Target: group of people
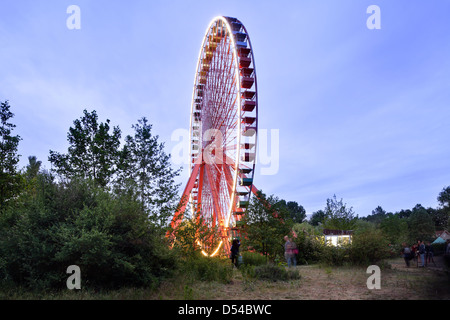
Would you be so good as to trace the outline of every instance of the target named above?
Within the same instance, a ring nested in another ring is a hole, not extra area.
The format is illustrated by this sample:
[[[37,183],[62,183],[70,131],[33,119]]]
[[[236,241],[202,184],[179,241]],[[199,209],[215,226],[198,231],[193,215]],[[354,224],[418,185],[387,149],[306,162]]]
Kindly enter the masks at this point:
[[[285,258],[289,267],[293,266],[295,267],[297,263],[296,258],[297,253],[298,255],[298,249],[296,244],[287,236],[284,237],[285,243],[284,247],[285,251]],[[231,261],[234,266],[238,267],[238,262],[240,242],[239,239],[235,238],[232,242],[230,250],[230,257]]]
[[[423,240],[419,240],[410,247],[405,243],[403,243],[402,248],[402,255],[408,268],[410,265],[410,261],[413,260],[417,261],[417,267],[425,267],[428,263],[433,262],[435,265],[434,258],[434,251],[429,241],[425,244]]]

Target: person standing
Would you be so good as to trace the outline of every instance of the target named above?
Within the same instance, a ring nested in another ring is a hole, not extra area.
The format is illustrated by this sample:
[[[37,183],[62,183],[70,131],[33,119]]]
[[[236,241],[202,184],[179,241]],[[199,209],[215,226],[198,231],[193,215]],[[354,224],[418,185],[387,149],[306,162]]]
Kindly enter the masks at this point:
[[[407,267],[411,266],[410,265],[410,261],[412,257],[412,253],[413,254],[409,246],[406,245],[406,243],[403,243],[402,246],[403,246],[402,251],[402,255],[405,261]]]
[[[234,266],[238,267],[238,260],[239,252],[240,242],[236,237],[234,240],[233,238],[232,245],[230,251],[230,257],[231,261]]]
[[[285,236],[284,239],[286,241],[285,244],[285,258],[289,268],[292,265],[296,266],[296,258],[294,252],[294,250],[296,247],[295,243],[294,243],[290,240],[288,236]]]
[[[424,267],[425,265],[425,255],[426,251],[424,243],[421,239],[419,242],[419,246],[418,250],[420,258],[420,259],[421,264],[420,267]]]
[[[427,245],[425,247],[426,253],[425,260],[425,264],[427,267],[428,263],[434,262],[433,263],[436,267],[436,265],[434,261],[434,251],[433,246],[429,243],[431,242],[427,241]]]

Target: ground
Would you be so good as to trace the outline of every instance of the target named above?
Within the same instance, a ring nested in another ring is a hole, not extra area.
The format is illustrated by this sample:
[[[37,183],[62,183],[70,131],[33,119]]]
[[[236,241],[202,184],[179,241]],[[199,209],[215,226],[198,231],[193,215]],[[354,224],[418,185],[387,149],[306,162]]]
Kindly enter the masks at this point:
[[[296,267],[301,276],[300,280],[270,282],[245,279],[238,270],[234,271],[232,282],[227,284],[200,282],[179,285],[169,284],[163,285],[157,295],[150,298],[161,299],[195,299],[201,300],[212,299],[225,300],[229,299],[238,300],[242,299],[249,300],[360,300],[416,300],[420,299],[431,300],[450,300],[450,277],[444,267],[442,257],[435,257],[436,266],[432,265],[425,268],[419,268],[413,263],[408,269],[402,258],[393,259],[388,261],[387,266],[381,269],[381,289],[367,289],[367,279],[371,274],[366,273],[366,268],[348,267],[325,267],[318,265],[304,265]]]
[[[163,282],[157,290],[148,289],[126,288],[110,292],[94,292],[87,290],[65,290],[58,292],[35,293],[13,290],[0,290],[0,300],[20,300],[24,299],[65,300],[172,300],[420,300],[450,300],[450,275],[444,266],[443,257],[435,257],[436,267],[432,264],[424,268],[418,268],[416,264],[412,263],[411,267],[407,268],[402,258],[388,260],[381,269],[381,289],[367,289],[367,279],[371,274],[366,273],[368,267],[326,267],[319,265],[302,265],[294,268],[301,276],[299,280],[281,281],[276,282],[256,280],[244,277],[240,270],[234,268],[232,281],[228,283],[210,282],[202,281],[170,280]]]

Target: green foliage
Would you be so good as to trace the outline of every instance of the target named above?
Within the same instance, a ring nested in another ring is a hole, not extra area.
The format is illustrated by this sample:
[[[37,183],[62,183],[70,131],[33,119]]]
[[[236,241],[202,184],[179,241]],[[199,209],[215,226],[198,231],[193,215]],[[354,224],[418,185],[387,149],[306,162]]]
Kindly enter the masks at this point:
[[[325,210],[325,216],[323,224],[324,228],[330,229],[345,230],[353,230],[355,226],[357,219],[354,214],[352,207],[348,208],[346,204],[343,203],[343,199],[338,201],[335,194],[332,199],[327,199],[327,204]]]
[[[247,251],[245,251],[241,253],[243,260],[243,264],[246,265],[258,266],[259,265],[266,264],[267,262],[267,257],[259,253]]]
[[[54,151],[50,151],[49,161],[52,163],[55,172],[67,179],[71,179],[75,177],[93,180],[98,186],[105,187],[112,181],[113,177],[117,170],[121,132],[119,127],[114,127],[110,134],[110,122],[109,118],[105,123],[98,123],[98,117],[95,110],[90,113],[84,110],[84,116],[80,119],[74,120],[74,127],[69,128],[68,138],[69,146],[67,154],[61,154]]]
[[[446,186],[448,187],[444,187],[442,191],[439,194],[437,199],[439,202],[441,206],[445,206],[450,207],[450,186]]]
[[[296,201],[290,201],[286,202],[285,200],[281,200],[278,202],[278,206],[283,208],[287,213],[290,219],[295,223],[301,223],[305,220],[306,216],[306,211],[303,206],[299,205]]]
[[[435,228],[433,220],[424,207],[420,205],[416,205],[413,209],[411,215],[408,220],[408,226],[409,232],[408,237],[409,243],[415,243],[419,240],[423,240],[425,241],[430,240],[434,240],[433,237],[435,232]]]
[[[8,101],[0,102],[0,213],[6,209],[9,205],[8,201],[9,201],[19,194],[23,186],[24,179],[17,171],[17,165],[19,161],[18,146],[21,139],[19,135],[12,135],[12,131],[16,126],[8,121],[15,115],[10,110],[10,106]]]
[[[191,218],[186,212],[184,220],[180,221],[176,229],[174,230],[170,228],[169,231],[174,239],[173,243],[173,247],[179,251],[181,255],[189,257],[198,255],[201,251],[203,246],[213,248],[217,246],[219,242],[216,236],[218,230],[217,226],[213,228],[209,226],[201,215],[196,218]]]
[[[311,217],[309,223],[313,226],[317,226],[324,223],[325,217],[325,213],[323,210],[319,210],[315,212],[314,212]]]
[[[300,275],[297,270],[293,269],[287,269],[283,267],[270,263],[262,265],[256,266],[254,268],[254,277],[261,280],[276,281],[282,281],[295,280],[300,279]]]
[[[377,263],[386,258],[388,258],[390,253],[389,248],[389,241],[385,237],[381,230],[377,229],[373,229],[371,230],[367,230],[364,232],[354,234],[352,238],[352,243],[350,249],[350,258],[352,263],[358,265],[368,265]]]
[[[273,196],[266,197],[262,192],[259,192],[258,197],[252,197],[249,205],[243,220],[245,227],[245,232],[246,236],[242,241],[242,247],[249,247],[258,252],[270,257],[273,260],[284,255],[284,237],[290,233],[292,224],[287,211],[283,205],[279,205],[279,199]]]
[[[407,241],[408,229],[408,225],[406,219],[402,219],[397,215],[391,215],[383,220],[380,224],[380,228],[383,232],[389,242],[394,245],[399,245]]]
[[[181,264],[179,271],[181,275],[185,278],[190,281],[217,281],[223,283],[229,283],[231,280],[233,274],[233,270],[229,260],[217,257],[204,257],[198,254],[197,255],[188,257],[184,259],[182,259]]]
[[[167,155],[164,150],[164,144],[158,142],[159,137],[152,134],[152,126],[144,116],[136,125],[135,123],[132,127],[135,131],[133,136],[129,135],[126,137],[124,146],[120,153],[120,157],[118,167],[117,183],[115,185],[116,192],[123,193],[131,192],[136,195],[154,223],[162,227],[164,226],[169,217],[175,210],[178,201],[178,191],[179,185],[175,185],[174,178],[179,175],[181,169],[173,170],[170,161],[170,155]]]
[[[298,236],[292,240],[296,243],[299,252],[297,256],[297,260],[298,264],[313,263],[319,261],[321,257],[325,245],[322,237],[322,233],[317,232],[312,226],[307,226],[309,225],[304,223],[302,224],[294,224],[293,229]]]
[[[376,206],[378,207],[373,210],[372,209],[372,214],[362,219],[368,221],[377,225],[379,225],[388,215],[384,209],[380,206]]]
[[[0,255],[1,279],[8,279],[19,285],[33,289],[64,288],[67,277],[66,270],[69,265],[78,265],[81,269],[82,288],[115,288],[121,286],[153,286],[158,284],[159,279],[169,276],[176,265],[176,258],[163,243],[161,236],[149,222],[139,203],[123,197],[114,196],[100,189],[93,184],[82,180],[75,180],[65,183],[55,183],[47,174],[40,174],[36,194],[28,193],[22,195],[16,205],[0,217]]]
[[[346,244],[338,247],[328,245],[324,245],[320,253],[320,262],[325,265],[330,266],[341,266],[349,262],[350,250],[350,245]]]

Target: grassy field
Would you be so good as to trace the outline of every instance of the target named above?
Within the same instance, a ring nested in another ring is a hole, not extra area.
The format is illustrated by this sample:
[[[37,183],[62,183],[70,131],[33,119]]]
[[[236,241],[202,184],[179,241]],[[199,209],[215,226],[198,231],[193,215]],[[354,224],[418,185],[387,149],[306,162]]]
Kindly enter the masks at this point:
[[[450,300],[450,276],[443,270],[442,260],[436,259],[437,267],[416,268],[416,264],[407,269],[402,258],[388,260],[388,267],[381,269],[381,289],[368,289],[366,284],[367,278],[371,275],[366,273],[366,268],[348,267],[326,267],[319,265],[302,265],[295,268],[300,275],[300,279],[277,282],[257,280],[245,276],[238,270],[234,268],[232,281],[228,283],[197,281],[191,281],[181,278],[164,282],[157,290],[128,288],[109,292],[95,292],[84,290],[74,291],[66,290],[58,292],[35,293],[14,289],[0,289],[0,299],[9,299],[20,300],[24,299],[107,300],[173,300],[216,300],[331,300],[407,300],[411,299],[440,300]]]
[[[414,266],[406,268],[403,259],[395,259],[388,262],[390,267],[381,270],[381,289],[375,289],[369,290],[366,283],[369,276],[365,268],[347,267],[323,267],[319,265],[306,265],[295,267],[302,277],[298,280],[270,282],[245,278],[239,271],[235,270],[232,282],[228,284],[198,282],[190,284],[180,283],[176,284],[172,283],[163,285],[156,294],[152,295],[152,299],[214,299],[225,300],[229,299],[272,300],[355,300],[404,300],[413,299],[450,300],[450,278],[440,267],[418,268]]]

